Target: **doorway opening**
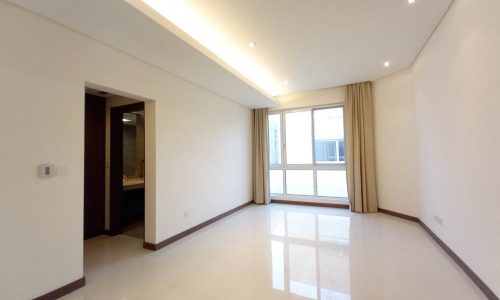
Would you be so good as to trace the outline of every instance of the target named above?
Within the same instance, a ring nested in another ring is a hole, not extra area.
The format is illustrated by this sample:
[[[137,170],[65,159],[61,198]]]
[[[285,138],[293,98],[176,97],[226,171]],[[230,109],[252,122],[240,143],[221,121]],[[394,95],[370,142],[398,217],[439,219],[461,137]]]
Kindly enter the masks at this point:
[[[140,100],[95,88],[85,87],[85,134],[84,201],[84,239],[89,239],[104,234],[112,236],[122,234],[145,240],[147,224],[147,186],[146,182],[148,165],[147,142],[148,135],[147,131],[148,125],[144,99]]]
[[[121,106],[111,107],[110,112],[110,206],[109,233],[113,235],[122,233],[128,235],[139,238],[144,239],[145,175],[145,129],[144,124],[145,118],[144,107],[144,103],[140,102]]]

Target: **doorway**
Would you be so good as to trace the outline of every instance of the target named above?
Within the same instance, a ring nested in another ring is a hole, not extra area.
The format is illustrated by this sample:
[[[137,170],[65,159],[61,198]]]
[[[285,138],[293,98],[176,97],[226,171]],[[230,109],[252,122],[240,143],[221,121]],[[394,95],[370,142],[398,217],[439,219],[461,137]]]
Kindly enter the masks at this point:
[[[144,103],[140,102],[127,105],[112,107],[110,111],[110,207],[109,231],[112,236],[121,233],[144,239],[145,177],[145,120]]]
[[[84,239],[89,239],[105,233],[112,236],[119,234],[124,234],[145,240],[145,228],[146,152],[146,126],[146,118],[144,102],[130,98],[121,96],[90,88],[85,88],[85,142],[84,183]]]

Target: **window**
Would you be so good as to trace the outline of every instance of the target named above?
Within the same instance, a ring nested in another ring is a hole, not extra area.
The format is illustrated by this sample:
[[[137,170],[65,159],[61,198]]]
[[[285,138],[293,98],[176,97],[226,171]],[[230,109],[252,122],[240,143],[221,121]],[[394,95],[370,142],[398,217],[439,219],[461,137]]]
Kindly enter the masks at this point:
[[[347,198],[346,174],[346,170],[317,170],[317,192],[318,196],[333,197],[342,197]]]
[[[269,115],[269,144],[270,190],[273,197],[285,197],[289,196],[298,197],[347,200],[347,190],[345,164],[345,155],[343,107],[328,107],[326,108],[311,108],[274,112]]]
[[[269,115],[269,152],[270,164],[281,164],[281,147],[280,143],[281,137],[281,132],[280,115]]]
[[[283,171],[281,170],[270,170],[270,190],[271,194],[283,194]]]
[[[314,196],[314,176],[312,170],[286,170],[286,186],[288,194],[297,195],[307,195]]]
[[[303,112],[295,112],[285,113],[285,120],[287,148],[287,164],[312,164],[312,133],[311,114],[308,110]]]
[[[313,111],[314,123],[315,159],[317,164],[324,164],[344,162],[344,137],[343,114],[343,108],[331,108],[329,109],[319,109]]]

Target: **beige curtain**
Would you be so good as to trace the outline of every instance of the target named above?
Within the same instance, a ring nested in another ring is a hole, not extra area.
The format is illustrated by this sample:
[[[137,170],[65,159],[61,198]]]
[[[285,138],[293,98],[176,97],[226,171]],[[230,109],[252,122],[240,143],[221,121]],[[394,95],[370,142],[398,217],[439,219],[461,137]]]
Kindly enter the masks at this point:
[[[257,109],[253,111],[253,139],[252,143],[253,151],[253,192],[254,202],[258,204],[269,204],[270,202],[268,179],[268,111],[267,107],[262,109]]]
[[[375,179],[374,137],[373,128],[373,111],[372,90],[371,81],[347,85],[347,94],[344,107],[345,128],[346,136],[345,140],[348,195],[351,206],[351,210],[355,212],[377,212],[378,206]]]

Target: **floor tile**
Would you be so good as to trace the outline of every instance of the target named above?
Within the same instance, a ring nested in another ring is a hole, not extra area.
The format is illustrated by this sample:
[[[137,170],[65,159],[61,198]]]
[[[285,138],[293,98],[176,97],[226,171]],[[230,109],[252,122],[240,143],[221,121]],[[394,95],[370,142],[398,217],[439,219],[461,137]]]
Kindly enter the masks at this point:
[[[143,249],[141,239],[123,235],[111,237],[101,236],[85,242],[85,266],[86,286],[68,295],[63,299],[225,299],[229,300],[260,299],[377,299],[484,299],[483,294],[451,259],[428,235],[418,224],[383,214],[352,214],[347,210],[339,209],[272,204],[265,206],[250,206],[156,252]]]

